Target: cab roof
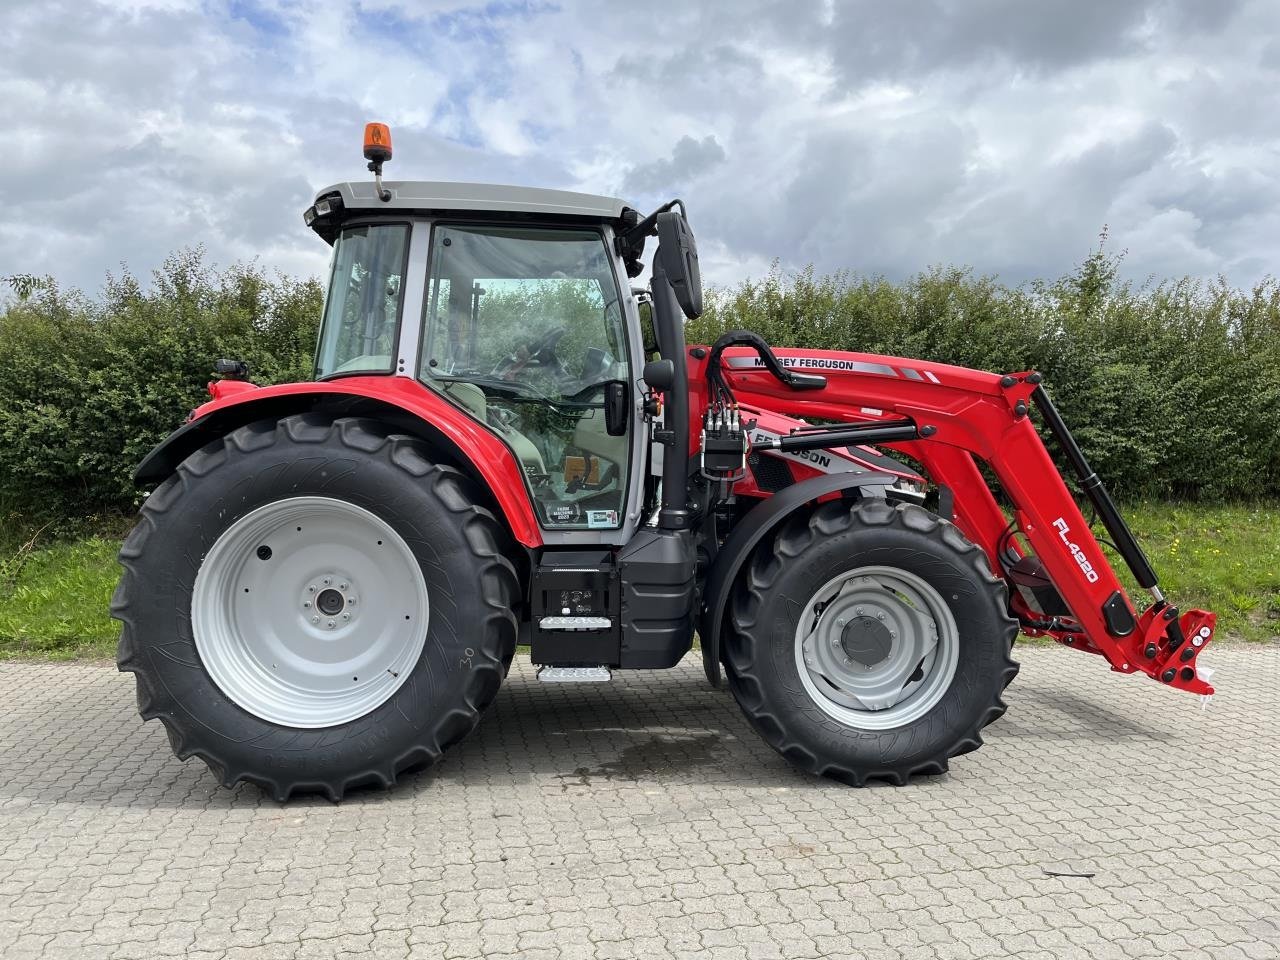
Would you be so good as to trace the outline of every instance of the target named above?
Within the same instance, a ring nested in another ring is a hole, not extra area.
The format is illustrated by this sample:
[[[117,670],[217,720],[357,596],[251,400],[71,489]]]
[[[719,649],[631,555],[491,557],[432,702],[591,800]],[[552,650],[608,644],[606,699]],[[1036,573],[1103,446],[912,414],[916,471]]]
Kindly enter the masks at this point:
[[[369,180],[334,184],[318,192],[316,200],[338,193],[347,211],[476,211],[549,217],[570,217],[597,220],[618,220],[630,206],[617,198],[551,189],[481,183],[383,180],[383,188],[391,193],[390,201],[382,201],[376,196],[374,181]]]

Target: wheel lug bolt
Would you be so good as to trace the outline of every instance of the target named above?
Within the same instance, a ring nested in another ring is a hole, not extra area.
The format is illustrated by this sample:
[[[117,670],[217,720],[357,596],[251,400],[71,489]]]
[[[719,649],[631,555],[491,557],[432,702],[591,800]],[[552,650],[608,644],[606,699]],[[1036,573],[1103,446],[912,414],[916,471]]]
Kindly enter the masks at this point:
[[[836,626],[844,626],[846,622],[845,618],[840,618],[836,620]]]
[[[877,614],[877,618],[882,621],[885,619],[885,614],[882,612]]]
[[[339,589],[344,591],[348,588],[348,584],[345,582],[341,582],[339,585]]]
[[[342,616],[342,617],[344,621],[349,620],[350,620],[350,614],[345,612]]]
[[[304,608],[310,608],[311,606],[311,602],[309,601],[304,601],[304,605],[303,603]]]
[[[333,620],[327,620],[327,626],[332,629],[335,625],[335,621]]]
[[[855,608],[855,613],[859,615],[863,614],[863,608],[860,606]]]
[[[349,605],[355,605],[357,601],[357,597],[349,597],[347,601]]]
[[[317,587],[313,584],[308,586],[308,591],[311,593],[315,593],[317,589]]]
[[[319,618],[318,616],[314,616],[310,619],[313,624],[319,622]]]
[[[332,578],[327,577],[323,579],[323,585],[328,586],[332,584]]]

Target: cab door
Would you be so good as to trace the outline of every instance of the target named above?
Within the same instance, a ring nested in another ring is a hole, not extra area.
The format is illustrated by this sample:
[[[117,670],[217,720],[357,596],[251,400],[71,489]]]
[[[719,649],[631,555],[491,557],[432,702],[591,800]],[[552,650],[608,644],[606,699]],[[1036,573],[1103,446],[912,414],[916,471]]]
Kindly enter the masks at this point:
[[[419,378],[479,419],[505,441],[521,463],[531,500],[549,543],[619,542],[637,520],[639,498],[630,486],[643,480],[635,455],[635,389],[624,301],[605,231],[584,228],[438,222],[432,232]]]

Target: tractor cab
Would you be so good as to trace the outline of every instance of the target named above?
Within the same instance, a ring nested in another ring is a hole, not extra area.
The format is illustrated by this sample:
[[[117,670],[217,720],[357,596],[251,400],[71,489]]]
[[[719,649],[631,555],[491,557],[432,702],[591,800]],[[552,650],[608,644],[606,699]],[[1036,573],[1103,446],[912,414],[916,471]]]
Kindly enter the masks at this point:
[[[500,437],[516,458],[540,525],[552,541],[567,533],[574,542],[622,543],[640,520],[645,439],[635,427],[644,391],[638,375],[644,364],[637,305],[614,240],[637,217],[621,200],[551,190],[479,184],[387,182],[339,184],[321,191],[305,219],[333,248],[331,272],[316,358],[315,379],[326,382],[353,376],[389,375],[413,380],[462,410]]]

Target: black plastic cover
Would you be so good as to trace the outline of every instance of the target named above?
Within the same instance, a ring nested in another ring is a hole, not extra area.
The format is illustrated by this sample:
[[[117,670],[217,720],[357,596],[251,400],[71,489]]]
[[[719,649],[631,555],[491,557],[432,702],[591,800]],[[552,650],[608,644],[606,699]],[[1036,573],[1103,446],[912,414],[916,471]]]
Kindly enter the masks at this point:
[[[1045,616],[1055,617],[1070,616],[1071,612],[1052,582],[1038,557],[1027,555],[1022,557],[1009,569],[1008,578],[1031,610]]]
[[[1119,591],[1114,591],[1102,606],[1102,612],[1109,631],[1115,636],[1123,637],[1132,633],[1136,627],[1136,620],[1123,594]]]
[[[697,564],[692,531],[686,530],[661,530],[644,528],[618,554],[621,588],[620,614],[622,625],[620,666],[624,668],[657,669],[674,666],[692,647]]]

